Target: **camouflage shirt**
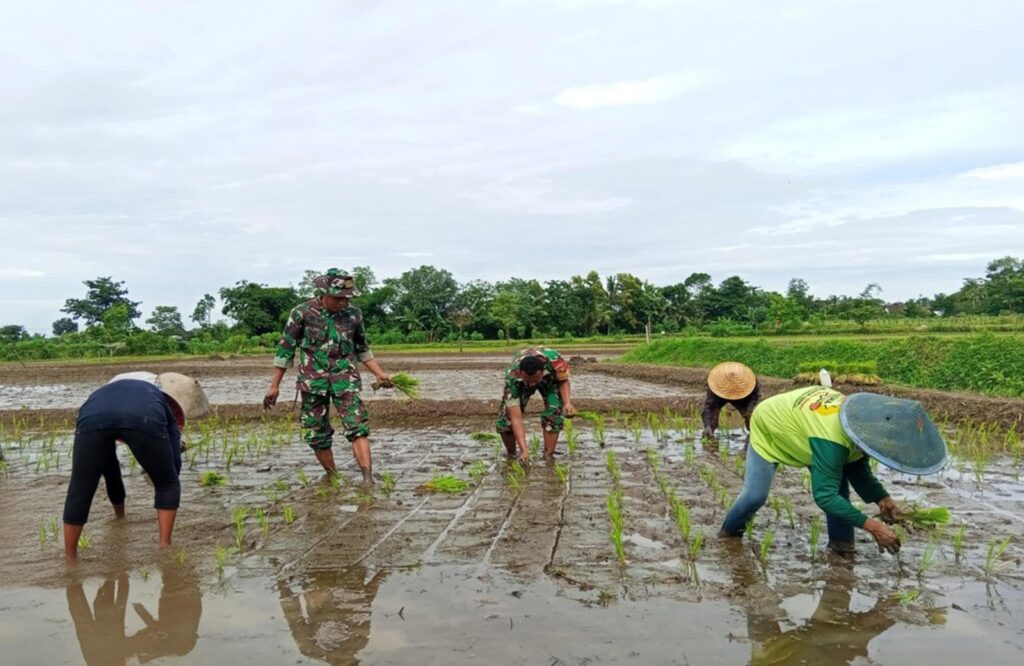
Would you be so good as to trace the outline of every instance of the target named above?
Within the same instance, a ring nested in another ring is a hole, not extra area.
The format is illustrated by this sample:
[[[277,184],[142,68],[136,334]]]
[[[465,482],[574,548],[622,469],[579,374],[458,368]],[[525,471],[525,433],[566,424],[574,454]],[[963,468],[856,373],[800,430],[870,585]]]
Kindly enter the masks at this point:
[[[299,352],[297,387],[301,392],[321,395],[336,394],[361,389],[360,375],[356,363],[369,361],[374,357],[368,346],[361,311],[353,305],[334,314],[325,309],[319,299],[314,298],[292,309],[276,351],[274,365],[280,368],[287,368],[293,365],[295,353]]]
[[[543,347],[534,347],[518,353],[505,372],[505,398],[518,398],[525,392],[532,392],[538,387],[528,387],[522,379],[519,370],[519,364],[526,356],[536,356],[544,361],[544,376],[539,386],[552,386],[558,383],[569,379],[569,367],[567,363],[557,351]]]

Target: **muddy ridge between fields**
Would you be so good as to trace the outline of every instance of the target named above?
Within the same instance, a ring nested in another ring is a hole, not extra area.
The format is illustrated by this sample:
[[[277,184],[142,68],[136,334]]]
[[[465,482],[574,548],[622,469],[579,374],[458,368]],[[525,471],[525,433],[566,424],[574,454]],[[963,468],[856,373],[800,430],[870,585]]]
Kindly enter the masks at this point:
[[[670,387],[677,389],[677,396],[578,398],[573,401],[580,410],[630,413],[668,410],[685,414],[701,407],[707,369],[603,362],[609,355],[609,349],[577,350],[565,353],[577,374],[592,373]],[[53,381],[70,382],[104,382],[112,375],[141,367],[157,372],[173,371],[200,378],[267,377],[269,382],[270,364],[266,357],[234,357],[181,361],[163,361],[151,363],[115,363],[88,365],[45,365],[9,366],[4,370],[3,383],[12,385],[43,384]],[[1024,420],[1024,400],[883,385],[865,386],[835,384],[838,390],[848,393],[864,390],[918,400],[938,419],[995,421],[1003,427],[1020,427]],[[484,422],[494,417],[501,388],[496,380],[493,399],[478,398],[403,400],[374,400],[371,405],[372,417],[378,425],[390,427],[465,422]],[[501,369],[508,360],[508,354],[382,355],[381,364],[390,372],[406,372],[450,370],[457,375],[460,371]],[[258,402],[214,405],[213,414],[237,420],[259,420],[268,416],[285,418],[295,414],[289,394],[290,388],[285,385],[279,405],[268,413],[259,408]],[[28,418],[41,425],[69,422],[75,418],[75,408],[0,409],[0,424],[10,424],[15,420]],[[763,398],[797,386],[792,380],[760,376]],[[294,376],[291,371],[284,381],[287,385]]]

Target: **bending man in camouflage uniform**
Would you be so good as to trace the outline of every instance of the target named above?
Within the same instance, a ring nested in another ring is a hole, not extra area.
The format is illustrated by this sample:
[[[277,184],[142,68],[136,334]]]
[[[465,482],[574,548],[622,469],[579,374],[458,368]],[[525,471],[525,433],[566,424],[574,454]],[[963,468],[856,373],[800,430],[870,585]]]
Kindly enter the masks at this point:
[[[553,457],[559,434],[563,428],[565,416],[572,416],[576,413],[571,401],[568,364],[557,351],[541,347],[526,349],[517,355],[506,371],[504,390],[496,426],[504,444],[509,458],[517,457],[524,462],[528,460],[528,450],[523,422],[523,413],[530,396],[536,392],[540,392],[545,405],[541,415],[544,443],[544,457],[549,458]]]
[[[350,299],[358,295],[352,276],[338,269],[331,269],[314,281],[315,297],[292,309],[276,352],[273,377],[264,399],[264,407],[268,408],[276,403],[281,381],[288,367],[293,365],[295,352],[299,352],[297,387],[302,396],[301,421],[304,441],[312,448],[318,461],[328,473],[336,473],[336,467],[331,447],[334,430],[330,425],[329,404],[333,402],[343,424],[345,437],[351,442],[355,459],[362,471],[364,480],[372,483],[372,469],[369,437],[369,413],[360,396],[361,380],[356,363],[361,361],[381,382],[391,379],[379,366],[368,346],[361,311],[350,303]]]

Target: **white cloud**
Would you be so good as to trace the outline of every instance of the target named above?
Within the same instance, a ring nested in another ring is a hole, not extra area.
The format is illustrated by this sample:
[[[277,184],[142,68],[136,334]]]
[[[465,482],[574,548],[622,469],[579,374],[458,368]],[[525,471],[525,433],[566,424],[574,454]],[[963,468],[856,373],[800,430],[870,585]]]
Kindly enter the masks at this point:
[[[603,85],[590,85],[566,88],[555,99],[555,103],[564,106],[581,109],[635,105],[652,104],[668,101],[698,88],[704,82],[705,76],[696,72],[684,72],[640,80],[626,81]]]
[[[1015,163],[1001,164],[972,170],[963,174],[962,177],[990,180],[1020,179],[1024,178],[1024,162],[1017,162]]]
[[[47,273],[44,271],[36,269],[13,268],[9,267],[7,268],[0,268],[0,278],[31,278],[44,277]]]

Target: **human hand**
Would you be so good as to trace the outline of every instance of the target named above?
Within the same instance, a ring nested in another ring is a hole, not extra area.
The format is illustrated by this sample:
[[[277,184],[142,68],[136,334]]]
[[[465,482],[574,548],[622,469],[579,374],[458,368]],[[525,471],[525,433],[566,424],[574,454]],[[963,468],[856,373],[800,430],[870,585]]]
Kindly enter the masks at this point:
[[[574,418],[578,412],[572,403],[567,401],[564,405],[563,411],[565,418]]]
[[[275,405],[279,395],[279,387],[272,385],[266,392],[263,401],[263,409],[268,410]]]
[[[864,523],[864,528],[875,538],[880,553],[887,552],[894,554],[898,553],[901,547],[901,542],[898,536],[894,530],[883,522],[873,518]]]
[[[896,502],[892,498],[887,496],[877,503],[880,513],[880,519],[884,522],[890,524],[896,522],[900,509]]]
[[[391,383],[391,376],[386,373],[382,372],[376,375],[375,375],[377,380],[380,384],[387,385]]]
[[[529,451],[527,446],[525,442],[522,443],[518,443],[517,446],[519,452],[518,459],[523,465],[529,465]]]

